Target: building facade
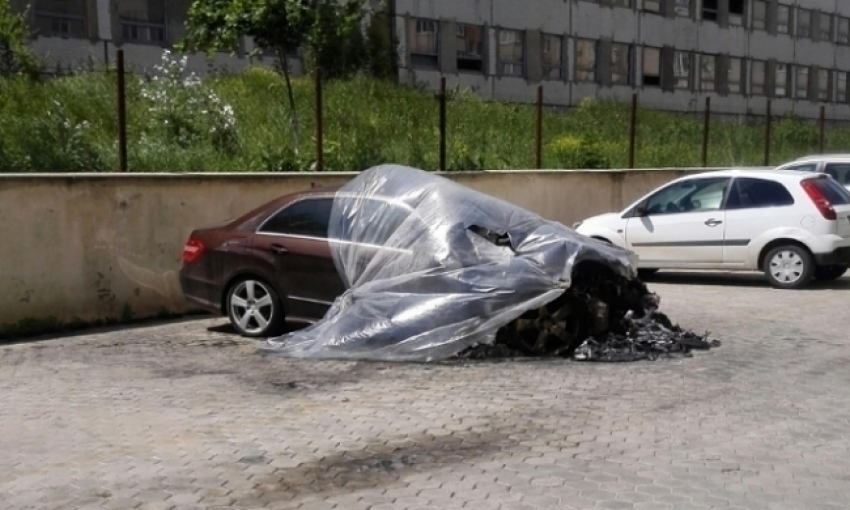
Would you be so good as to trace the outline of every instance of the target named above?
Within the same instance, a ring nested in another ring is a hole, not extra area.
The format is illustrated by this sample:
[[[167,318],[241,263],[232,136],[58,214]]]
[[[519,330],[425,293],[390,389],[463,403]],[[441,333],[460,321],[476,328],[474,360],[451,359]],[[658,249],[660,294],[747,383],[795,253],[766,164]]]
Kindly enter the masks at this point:
[[[585,97],[610,97],[627,99],[637,91],[641,104],[666,110],[702,111],[706,97],[710,97],[713,111],[731,114],[764,115],[768,99],[772,100],[772,112],[815,117],[823,104],[830,118],[850,119],[848,80],[850,69],[850,0],[595,0],[395,0],[396,32],[401,43],[402,77],[436,84],[443,74],[450,84],[473,87],[489,98],[512,101],[531,101],[542,83],[547,104],[576,105]]]
[[[546,104],[574,106],[587,97],[627,99],[636,91],[642,105],[666,110],[701,112],[706,98],[711,97],[712,111],[733,115],[763,115],[770,98],[774,114],[793,113],[814,118],[825,105],[829,119],[850,120],[850,0],[387,0],[399,49],[400,80],[424,82],[436,87],[443,75],[450,86],[470,87],[486,98],[509,101],[532,101],[543,84]],[[31,22],[41,35],[32,43],[35,49],[57,61],[72,64],[85,59],[108,62],[116,47],[123,47],[129,63],[146,66],[158,61],[163,49],[180,40],[190,0],[36,0],[30,11]],[[237,71],[247,65],[251,42],[243,40],[236,57],[221,55],[209,62],[199,55],[192,58],[189,66],[201,72],[213,65]],[[32,0],[12,0],[21,10]]]

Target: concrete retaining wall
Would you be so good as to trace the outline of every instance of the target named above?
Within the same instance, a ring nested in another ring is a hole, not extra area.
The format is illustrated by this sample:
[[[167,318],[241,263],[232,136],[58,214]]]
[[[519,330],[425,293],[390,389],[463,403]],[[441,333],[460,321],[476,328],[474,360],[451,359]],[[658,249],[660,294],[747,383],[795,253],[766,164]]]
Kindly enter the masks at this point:
[[[302,189],[345,182],[354,174],[170,174],[0,175],[0,291],[0,331],[11,331],[15,324],[43,321],[60,322],[140,318],[166,313],[177,314],[187,311],[177,278],[183,244],[192,229],[231,218],[275,197]],[[694,170],[659,170],[629,171],[522,171],[449,174],[450,179],[509,201],[567,225],[593,214],[619,209],[660,184]]]

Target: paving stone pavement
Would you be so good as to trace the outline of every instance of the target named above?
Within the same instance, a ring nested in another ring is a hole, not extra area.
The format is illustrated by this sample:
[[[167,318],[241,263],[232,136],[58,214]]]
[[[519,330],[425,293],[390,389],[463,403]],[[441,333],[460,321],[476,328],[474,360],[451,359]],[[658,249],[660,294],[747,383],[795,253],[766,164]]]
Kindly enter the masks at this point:
[[[258,355],[255,342],[230,334],[221,319],[194,320],[0,346],[0,508],[7,509],[362,509],[635,509],[846,509],[850,504],[850,312],[850,279],[798,292],[770,290],[758,276],[661,274],[650,287],[662,296],[662,310],[687,328],[710,331],[724,346],[687,359],[616,364],[587,364],[560,360],[450,364],[409,364],[298,361]]]

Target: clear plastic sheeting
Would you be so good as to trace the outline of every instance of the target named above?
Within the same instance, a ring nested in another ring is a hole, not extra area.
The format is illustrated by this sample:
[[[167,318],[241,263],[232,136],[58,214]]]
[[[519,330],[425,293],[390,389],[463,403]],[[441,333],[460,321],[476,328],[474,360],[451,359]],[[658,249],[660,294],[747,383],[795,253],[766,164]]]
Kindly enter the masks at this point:
[[[494,343],[497,331],[526,312],[556,300],[570,288],[574,267],[586,261],[602,264],[623,279],[636,280],[636,264],[631,252],[581,236],[563,225],[431,173],[403,166],[385,165],[366,170],[336,192],[327,233],[334,262],[347,287],[322,320],[306,328],[268,341],[263,350],[286,357],[412,361],[435,361],[449,358],[477,345]]]

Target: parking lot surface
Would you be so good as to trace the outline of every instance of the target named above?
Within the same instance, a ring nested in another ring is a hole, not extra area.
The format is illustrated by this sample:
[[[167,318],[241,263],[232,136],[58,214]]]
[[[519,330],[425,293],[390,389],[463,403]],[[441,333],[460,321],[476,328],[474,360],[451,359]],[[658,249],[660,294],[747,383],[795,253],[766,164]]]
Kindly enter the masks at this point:
[[[850,279],[797,292],[769,289],[759,276],[662,273],[649,286],[662,297],[662,310],[687,328],[709,332],[724,345],[687,359],[602,365],[559,360],[426,365],[359,362],[298,361],[258,355],[256,342],[235,337],[220,319],[193,320],[0,346],[0,508],[17,510],[65,508],[154,509],[488,509],[531,510],[539,508],[665,509],[728,508],[765,509],[846,509],[850,500]]]

